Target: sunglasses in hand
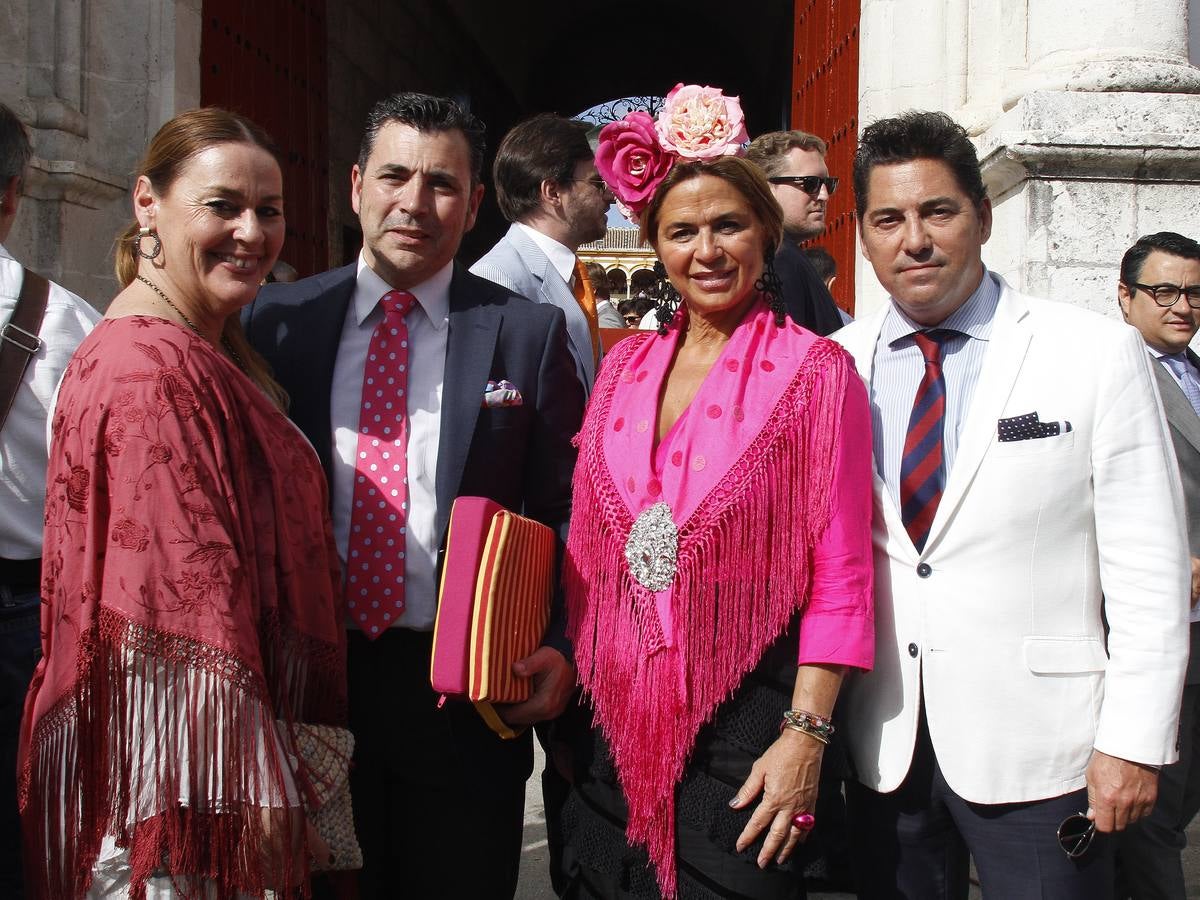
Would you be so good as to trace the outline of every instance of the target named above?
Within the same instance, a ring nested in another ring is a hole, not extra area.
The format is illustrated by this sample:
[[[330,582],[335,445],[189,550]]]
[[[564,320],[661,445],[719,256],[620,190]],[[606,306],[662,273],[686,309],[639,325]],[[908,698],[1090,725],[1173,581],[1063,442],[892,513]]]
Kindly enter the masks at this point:
[[[1092,843],[1096,833],[1095,823],[1083,813],[1076,813],[1063,820],[1057,831],[1057,839],[1060,846],[1069,858],[1078,859],[1085,855]]]

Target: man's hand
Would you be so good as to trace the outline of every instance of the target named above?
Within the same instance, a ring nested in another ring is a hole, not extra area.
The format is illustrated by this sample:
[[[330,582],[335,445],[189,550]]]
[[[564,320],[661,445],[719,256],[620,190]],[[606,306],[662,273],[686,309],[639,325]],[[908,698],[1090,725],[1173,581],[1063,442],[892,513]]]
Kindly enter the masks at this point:
[[[1086,773],[1088,805],[1087,815],[1095,822],[1097,830],[1101,832],[1120,831],[1149,814],[1156,800],[1158,775],[1156,768],[1110,756],[1095,749]]]
[[[497,705],[496,710],[509,726],[527,725],[554,718],[564,710],[575,686],[575,669],[559,651],[547,646],[541,646],[528,657],[513,663],[513,673],[519,677],[531,677],[533,681],[533,692],[529,699],[521,703],[509,705]]]
[[[1191,603],[1194,607],[1200,599],[1200,558],[1195,557],[1191,557]]]

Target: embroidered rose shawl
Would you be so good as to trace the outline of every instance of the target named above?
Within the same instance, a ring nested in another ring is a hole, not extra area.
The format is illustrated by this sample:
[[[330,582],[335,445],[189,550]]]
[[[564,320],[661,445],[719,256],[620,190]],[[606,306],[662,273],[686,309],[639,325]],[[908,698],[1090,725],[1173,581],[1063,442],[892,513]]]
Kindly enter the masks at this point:
[[[766,305],[757,302],[733,334],[685,412],[673,428],[661,471],[653,467],[657,404],[687,313],[681,311],[665,337],[649,333],[625,340],[606,359],[581,432],[565,573],[569,621],[580,677],[612,752],[629,810],[627,838],[646,845],[665,896],[675,895],[674,790],[699,730],[757,662],[808,596],[811,552],[830,520],[830,488],[849,364],[842,349],[790,322],[780,329]],[[626,541],[640,514],[664,501],[678,530],[677,568],[668,587],[654,592],[637,581],[626,558]]]
[[[53,421],[45,521],[42,597],[43,660],[36,671],[26,707],[21,744],[21,795],[28,859],[35,863],[35,888],[40,897],[82,897],[104,835],[129,850],[134,898],[145,896],[145,879],[156,870],[202,877],[222,897],[298,888],[308,876],[301,863],[267,878],[260,861],[265,831],[259,807],[295,805],[296,792],[307,790],[303,772],[292,773],[273,721],[343,723],[345,712],[344,642],[339,569],[327,512],[328,496],[319,462],[303,438],[252,382],[203,340],[161,318],[130,317],[104,321],[84,340],[65,373]]]

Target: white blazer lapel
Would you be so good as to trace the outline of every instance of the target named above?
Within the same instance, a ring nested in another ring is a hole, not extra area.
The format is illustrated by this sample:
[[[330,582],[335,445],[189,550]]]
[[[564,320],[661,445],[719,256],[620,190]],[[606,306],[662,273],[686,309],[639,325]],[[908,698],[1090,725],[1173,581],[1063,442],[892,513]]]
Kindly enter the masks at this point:
[[[935,547],[939,535],[952,518],[997,432],[997,424],[1015,384],[1028,349],[1031,333],[1027,320],[1029,313],[1024,298],[1001,279],[1002,288],[979,378],[960,436],[953,467],[948,476],[946,486],[932,524],[925,551]]]

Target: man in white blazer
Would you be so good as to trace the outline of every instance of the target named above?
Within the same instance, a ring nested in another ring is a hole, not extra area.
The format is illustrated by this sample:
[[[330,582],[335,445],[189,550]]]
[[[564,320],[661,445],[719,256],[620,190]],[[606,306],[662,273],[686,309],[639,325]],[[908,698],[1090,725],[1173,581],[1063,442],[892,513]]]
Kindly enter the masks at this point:
[[[586,393],[590,395],[600,354],[598,315],[594,296],[583,265],[576,258],[578,247],[606,236],[607,212],[614,199],[595,167],[585,124],[550,114],[541,114],[516,125],[502,140],[492,169],[500,212],[513,224],[503,238],[471,267],[471,271],[531,300],[558,306],[565,314],[569,348]]]
[[[1073,307],[1023,295],[982,266],[981,251],[993,223],[973,146],[964,130],[943,114],[911,112],[864,129],[854,169],[862,249],[891,298],[886,307],[837,333],[869,386],[874,419],[877,654],[875,670],[848,684],[839,714],[859,781],[848,787],[862,898],[966,898],[970,857],[974,857],[985,897],[1090,900],[1112,896],[1112,849],[1109,834],[1146,815],[1154,803],[1158,767],[1175,760],[1177,713],[1187,655],[1188,574],[1180,489],[1162,411],[1140,335],[1128,326]],[[1096,840],[1059,844],[1059,827],[1080,812],[1094,821]]]

